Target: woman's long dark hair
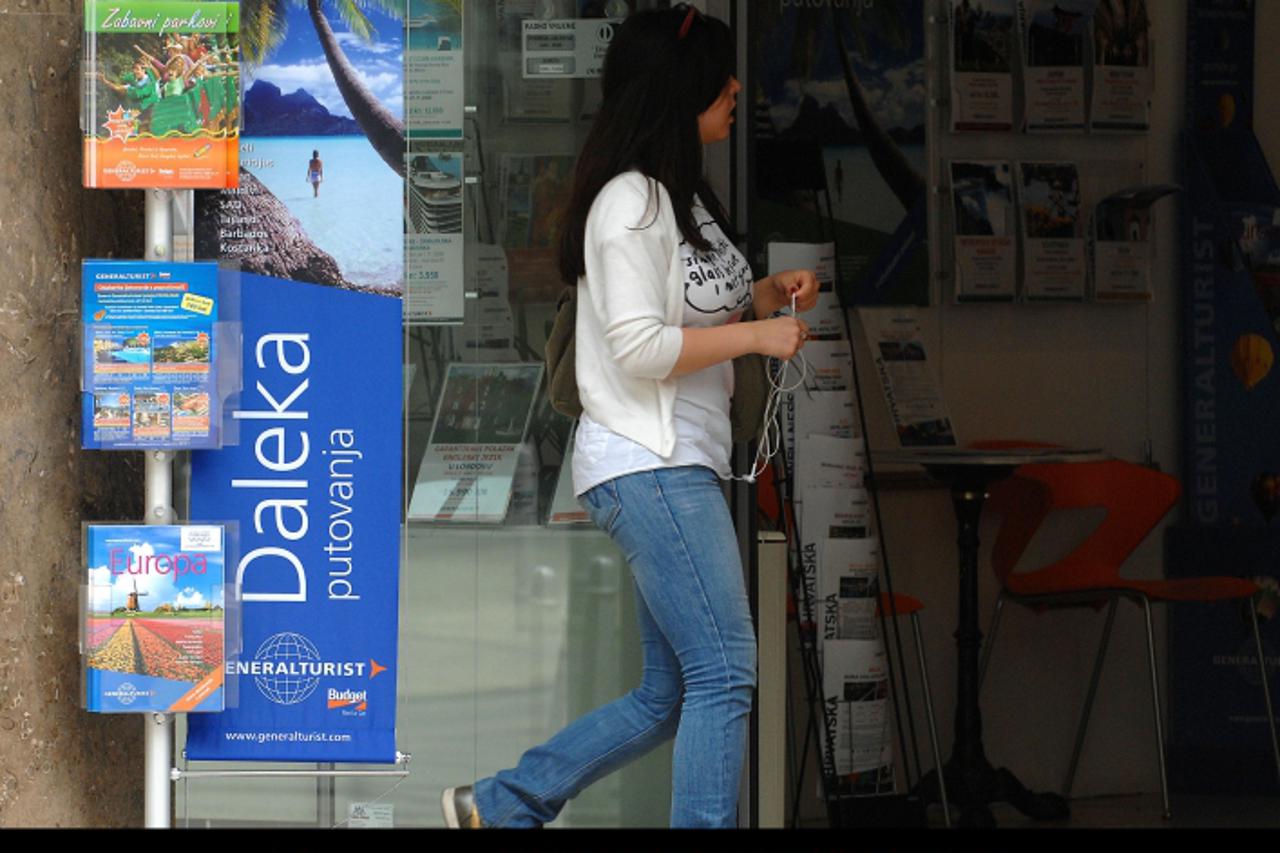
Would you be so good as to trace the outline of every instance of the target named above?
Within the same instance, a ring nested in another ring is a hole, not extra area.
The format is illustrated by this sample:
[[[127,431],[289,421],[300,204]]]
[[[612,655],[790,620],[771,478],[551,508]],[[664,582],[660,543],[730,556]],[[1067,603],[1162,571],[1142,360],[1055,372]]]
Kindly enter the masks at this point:
[[[603,101],[578,159],[560,243],[559,268],[564,281],[574,284],[585,272],[584,246],[587,217],[594,198],[614,176],[635,169],[665,187],[671,199],[677,224],[684,239],[701,252],[711,247],[696,225],[692,210],[695,192],[710,215],[728,231],[726,213],[703,176],[703,155],[697,119],[719,96],[734,71],[735,50],[731,32],[724,22],[693,12],[686,31],[680,35],[690,13],[683,3],[673,9],[635,13],[619,27],[606,53],[603,74]]]

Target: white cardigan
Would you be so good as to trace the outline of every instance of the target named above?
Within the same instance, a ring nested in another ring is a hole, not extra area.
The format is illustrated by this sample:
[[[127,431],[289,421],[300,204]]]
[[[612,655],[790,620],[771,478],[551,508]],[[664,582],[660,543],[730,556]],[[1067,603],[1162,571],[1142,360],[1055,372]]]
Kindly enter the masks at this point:
[[[585,228],[585,276],[580,277],[576,327],[576,377],[583,410],[598,423],[663,457],[671,456],[677,439],[673,413],[678,380],[669,376],[683,348],[683,270],[679,261],[680,235],[668,193],[662,185],[633,170],[616,176],[599,192],[590,209]]]

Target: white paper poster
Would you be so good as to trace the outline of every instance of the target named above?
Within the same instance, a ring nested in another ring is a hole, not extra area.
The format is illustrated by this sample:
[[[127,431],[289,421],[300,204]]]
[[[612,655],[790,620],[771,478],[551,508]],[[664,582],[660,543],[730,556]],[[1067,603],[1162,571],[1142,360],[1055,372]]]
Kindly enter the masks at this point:
[[[408,156],[407,166],[405,259],[406,263],[406,294],[404,305],[406,321],[421,323],[450,323],[462,320],[464,311],[463,156],[457,152],[422,150],[415,145]]]
[[[523,33],[523,21],[539,16],[545,16],[546,4],[540,10],[537,0],[494,0],[503,98],[503,116],[507,121],[562,122],[570,120],[573,115],[573,85],[567,80],[527,78],[524,74]]]
[[[892,309],[862,308],[859,313],[885,400],[901,446],[906,447],[937,446],[953,446],[957,443],[951,422],[926,350],[917,313],[912,309],[896,308]]]
[[[863,488],[865,484],[866,459],[863,439],[842,438],[823,435],[808,435],[800,437],[797,449],[794,479],[798,514],[802,514],[802,498],[810,488],[824,487]]]
[[[956,297],[959,301],[1012,300],[1016,292],[1016,216],[1014,203],[1012,171],[1008,162],[978,162],[952,161],[951,166],[951,190],[954,220],[954,255],[956,279]]]
[[[870,511],[866,489],[827,487],[811,487],[798,497],[804,509],[803,515],[798,519],[801,550],[802,577],[808,600],[815,609],[819,606],[818,569],[824,558],[822,548],[829,539],[862,539],[870,534]],[[803,615],[806,602],[802,600],[797,603]]]
[[[1024,124],[1027,131],[1049,131],[1082,130],[1085,126],[1085,87],[1084,82],[1086,38],[1096,0],[1019,0],[1019,13],[1024,49]]]
[[[586,18],[578,19],[571,18],[556,20],[523,20],[523,76],[533,78],[593,78],[602,76],[605,53],[622,19]]]
[[[844,316],[838,296],[834,291],[819,293],[817,305],[812,309],[801,315],[804,322],[808,324],[810,331],[810,339],[841,339],[847,337]]]
[[[1094,16],[1093,29],[1094,57],[1091,127],[1098,130],[1145,131],[1150,127],[1149,112],[1153,81],[1150,54],[1150,19],[1146,0],[1107,0],[1099,4]]]
[[[888,706],[889,692],[886,658],[880,640],[827,640],[823,644],[823,697],[827,709],[825,746],[840,778],[859,773],[858,779],[842,780],[841,788],[851,793],[872,794],[892,788],[891,770],[892,756],[890,718]]]
[[[1179,189],[1171,184],[1130,188],[1110,194],[1097,205],[1093,221],[1094,235],[1094,297],[1100,301],[1148,301],[1152,298],[1151,281],[1151,208],[1155,201]]]
[[[801,434],[827,435],[849,438],[860,437],[860,429],[853,397],[851,391],[812,391],[802,388],[790,394],[794,416],[794,432]]]
[[[838,339],[846,337],[845,325],[838,298],[835,292],[835,243],[800,243],[772,242],[768,245],[768,274],[772,275],[779,272],[796,269],[813,269],[819,285],[818,305],[801,316],[810,328],[810,339]]]
[[[805,387],[782,395],[781,408],[784,454],[788,471],[795,471],[796,436],[810,434],[852,438],[860,436],[856,409],[852,393],[848,391],[812,391]]]
[[[827,539],[821,547],[822,560],[819,569],[819,585],[821,600],[820,634],[824,640],[843,639],[878,640],[880,636],[879,622],[877,616],[879,598],[878,577],[878,548],[876,538],[857,539]]]
[[[470,243],[466,247],[468,292],[473,295],[464,302],[464,322],[450,330],[453,350],[457,358],[480,361],[512,361],[517,359],[513,341],[514,325],[509,296],[509,274],[506,254],[502,247],[489,244]]]
[[[952,79],[951,127],[952,131],[1007,131],[1012,129],[1013,113],[1013,67],[1016,36],[1014,0],[950,0],[951,10]]]
[[[1085,296],[1087,272],[1081,190],[1076,164],[1068,162],[1051,163],[1019,163],[1019,171],[1023,237],[1024,291],[1028,300],[1079,300]]]
[[[817,340],[807,342],[802,350],[807,368],[803,387],[816,391],[845,391],[852,395],[854,391],[852,355],[850,342],[846,340]]]
[[[413,489],[408,512],[409,519],[454,522],[502,522],[506,515],[522,445],[543,370],[543,364],[454,364],[449,365],[427,448]]]
[[[364,803],[350,802],[348,809],[347,827],[354,829],[385,829],[394,827],[394,805],[390,803]]]
[[[407,137],[411,139],[459,139],[463,138],[464,98],[464,82],[462,9],[465,4],[444,2],[440,0],[409,0],[407,25],[408,35],[405,53],[405,120]]]
[[[1126,302],[1142,302],[1151,300],[1150,277],[1150,246],[1144,242],[1100,242],[1095,243],[1095,298],[1099,301]]]
[[[557,78],[548,79],[524,77],[521,73],[522,54],[518,53],[500,54],[499,63],[502,68],[503,116],[509,122],[547,122],[552,123],[567,122],[573,118],[573,84],[569,80]]]

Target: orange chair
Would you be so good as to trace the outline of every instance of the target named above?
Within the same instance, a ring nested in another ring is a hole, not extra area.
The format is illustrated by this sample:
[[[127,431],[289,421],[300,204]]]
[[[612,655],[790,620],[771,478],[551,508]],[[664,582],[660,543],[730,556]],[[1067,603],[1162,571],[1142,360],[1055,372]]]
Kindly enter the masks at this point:
[[[1181,489],[1173,477],[1136,464],[1110,460],[1086,463],[1025,465],[993,488],[988,508],[1004,517],[993,544],[992,565],[1001,588],[980,665],[979,684],[985,674],[1005,598],[1036,609],[1052,606],[1108,605],[1107,616],[1064,787],[1064,797],[1071,790],[1111,630],[1117,601],[1124,597],[1142,605],[1145,620],[1153,706],[1165,818],[1170,811],[1150,603],[1155,602],[1194,601],[1209,602],[1252,598],[1260,590],[1254,582],[1232,577],[1208,577],[1171,580],[1130,580],[1119,575],[1124,562],[1176,503]],[[1103,507],[1107,514],[1099,526],[1066,557],[1033,571],[1013,572],[1038,528],[1054,509]],[[1280,751],[1265,669],[1262,673],[1263,694],[1277,767],[1280,773]],[[1256,613],[1249,607],[1260,668],[1265,667]]]
[[[951,827],[949,807],[937,734],[928,673],[918,613],[925,608],[920,600],[908,595],[895,593],[891,596],[883,591],[879,597],[877,616],[883,615],[894,616],[910,616],[916,650],[932,752],[938,784],[944,823],[947,828]]]

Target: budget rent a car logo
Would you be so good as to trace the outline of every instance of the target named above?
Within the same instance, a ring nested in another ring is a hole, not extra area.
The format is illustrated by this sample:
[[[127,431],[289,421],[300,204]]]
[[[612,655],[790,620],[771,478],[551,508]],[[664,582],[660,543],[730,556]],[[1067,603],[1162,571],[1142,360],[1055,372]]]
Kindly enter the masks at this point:
[[[308,699],[320,685],[322,678],[373,679],[388,669],[372,659],[365,661],[326,661],[310,638],[294,632],[280,632],[266,639],[259,647],[252,660],[228,663],[228,672],[243,676],[251,676],[262,695],[270,701],[282,705],[295,705]],[[328,709],[342,709],[343,715],[363,715],[367,708],[367,689],[328,688],[326,697]]]

